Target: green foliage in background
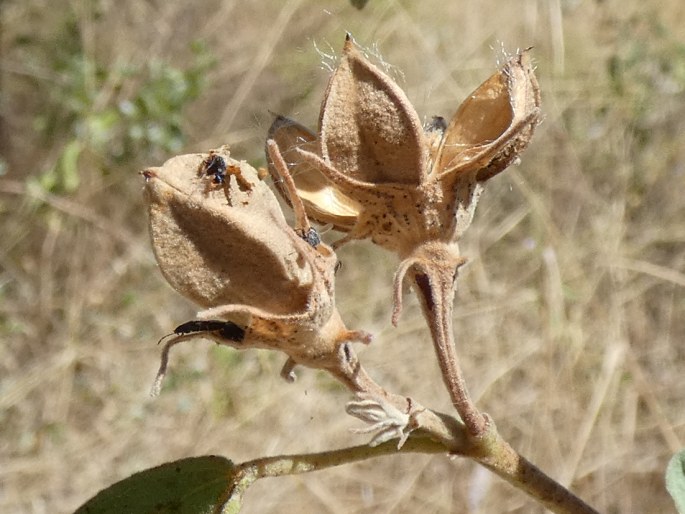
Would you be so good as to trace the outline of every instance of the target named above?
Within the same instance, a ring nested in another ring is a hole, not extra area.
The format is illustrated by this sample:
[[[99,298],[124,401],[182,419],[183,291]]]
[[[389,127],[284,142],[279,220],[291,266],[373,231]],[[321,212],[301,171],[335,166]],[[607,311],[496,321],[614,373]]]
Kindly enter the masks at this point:
[[[626,103],[634,109],[630,114],[635,120],[640,120],[652,110],[663,104],[663,99],[654,94],[658,92],[667,98],[685,91],[685,44],[679,38],[660,23],[656,17],[650,19],[645,17],[631,20],[621,28],[626,33],[623,39],[626,43],[609,59],[608,66],[612,89],[618,96],[632,100]]]
[[[198,41],[192,42],[190,63],[182,68],[157,59],[141,62],[108,62],[105,58],[85,54],[81,35],[73,12],[66,15],[61,29],[50,39],[43,41],[23,41],[25,45],[38,46],[41,50],[36,65],[49,68],[42,71],[53,79],[46,92],[40,115],[34,117],[34,127],[46,142],[64,141],[54,165],[41,171],[38,182],[44,190],[57,193],[74,191],[79,185],[79,161],[86,152],[101,169],[129,163],[136,157],[152,155],[165,155],[179,151],[184,144],[183,123],[183,108],[198,97],[206,86],[205,73],[216,61],[203,43]],[[38,88],[45,90],[46,84],[37,84]]]
[[[673,456],[668,465],[666,473],[666,487],[673,499],[680,514],[685,514],[685,450],[682,450]]]

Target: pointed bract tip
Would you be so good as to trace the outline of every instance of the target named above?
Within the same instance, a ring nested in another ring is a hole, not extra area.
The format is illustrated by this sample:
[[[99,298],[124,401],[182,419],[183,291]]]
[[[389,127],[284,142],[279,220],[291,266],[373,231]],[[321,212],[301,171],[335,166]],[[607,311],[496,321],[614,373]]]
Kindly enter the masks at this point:
[[[363,344],[368,345],[372,342],[373,338],[372,334],[365,331],[353,331],[354,336],[354,340],[355,340]]]
[[[518,54],[518,59],[517,60],[520,65],[524,67],[529,65],[531,60],[530,50],[533,48],[532,46],[525,49]]]
[[[274,134],[279,130],[284,127],[296,124],[293,120],[283,115],[270,112],[274,116],[274,120],[271,125],[268,131],[267,136],[268,139],[272,139]]]
[[[149,168],[139,172],[144,177],[146,181],[148,181],[153,178],[157,178],[157,174],[155,173],[153,168]]]
[[[346,35],[345,42],[343,48],[343,54],[346,55],[355,51],[357,46],[351,34],[352,33],[347,32]]]

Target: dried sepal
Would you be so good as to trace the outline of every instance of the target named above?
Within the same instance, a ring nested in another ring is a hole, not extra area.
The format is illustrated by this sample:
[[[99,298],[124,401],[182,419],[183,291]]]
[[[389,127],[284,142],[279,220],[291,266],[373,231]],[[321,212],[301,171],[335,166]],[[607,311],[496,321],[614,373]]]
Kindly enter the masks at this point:
[[[340,346],[352,341],[370,342],[370,336],[363,331],[348,331],[334,306],[334,272],[337,259],[331,248],[313,238],[305,210],[294,191],[294,185],[283,162],[279,168],[286,173],[281,180],[291,192],[298,215],[295,229],[288,225],[272,192],[248,164],[231,159],[227,147],[207,154],[193,154],[174,157],[158,168],[148,168],[142,172],[146,180],[145,195],[150,216],[150,230],[154,252],[164,276],[175,289],[204,308],[197,320],[180,325],[166,343],[157,383],[163,378],[170,349],[178,343],[201,336],[235,348],[265,348],[283,351],[289,358],[289,377],[294,363],[341,372],[348,365],[341,359]]]
[[[368,445],[373,447],[393,439],[398,439],[397,448],[401,449],[410,434],[420,426],[414,417],[424,409],[413,409],[411,400],[407,398],[407,412],[403,412],[387,399],[377,395],[360,393],[356,395],[356,399],[347,403],[346,412],[350,415],[359,419],[370,426],[352,429],[353,432],[362,434],[371,433],[375,434]]]
[[[506,168],[527,146],[540,116],[540,92],[527,49],[510,58],[503,67],[472,92],[460,106],[445,130],[440,145],[432,158],[433,172],[439,175],[478,168],[477,181],[485,181]]]
[[[330,80],[325,94],[320,116],[319,151],[324,160],[341,173],[363,182],[376,183],[399,183],[416,184],[421,182],[426,171],[427,148],[420,120],[403,91],[388,77],[366,59],[348,35],[346,39],[341,60]]]
[[[310,218],[320,223],[326,224],[331,223],[334,229],[347,232],[353,228],[359,215],[360,207],[358,203],[345,195],[321,173],[311,172],[312,168],[306,161],[302,161],[295,150],[300,149],[315,152],[318,147],[316,141],[316,136],[300,124],[286,117],[278,116],[273,123],[269,131],[267,141],[273,141],[277,146],[282,157],[289,167],[289,172],[295,181],[298,195],[301,199]],[[274,179],[274,183],[283,197],[290,203],[290,199],[284,188],[280,173],[275,172],[272,159],[267,150],[267,156],[270,164],[269,169]]]

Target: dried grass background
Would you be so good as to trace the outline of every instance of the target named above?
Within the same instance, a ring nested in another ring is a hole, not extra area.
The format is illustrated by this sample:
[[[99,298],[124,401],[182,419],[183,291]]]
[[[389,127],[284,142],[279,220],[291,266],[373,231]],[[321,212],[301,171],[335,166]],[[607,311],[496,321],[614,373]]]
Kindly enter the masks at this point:
[[[410,1],[371,0],[361,12],[345,1],[102,1],[2,2],[2,65],[0,221],[0,512],[68,513],[104,486],[142,469],[185,456],[219,454],[240,461],[266,455],[323,450],[364,441],[347,429],[359,425],[342,410],[349,395],[325,375],[302,368],[294,386],[277,377],[284,357],[266,353],[242,353],[200,342],[179,347],[172,355],[171,373],[158,400],[147,396],[161,353],[155,341],[194,315],[194,307],[169,288],[157,270],[148,239],[139,168],[159,164],[170,155],[146,154],[102,172],[85,154],[79,161],[80,187],[66,195],[31,187],[31,180],[52,166],[67,140],[58,133],[47,141],[35,131],[35,119],[57,78],[30,59],[17,41],[25,36],[48,40],[66,13],[74,16],[83,54],[104,63],[138,63],[161,58],[180,68],[187,67],[189,42],[202,38],[217,59],[202,95],[183,111],[184,151],[202,151],[228,142],[236,157],[263,164],[263,139],[274,111],[315,126],[332,55],[340,52],[346,30],[363,46],[377,50],[422,116],[450,116],[468,93],[494,71],[500,51],[533,46],[546,115],[521,163],[489,182],[461,251],[471,260],[461,275],[455,310],[456,336],[472,394],[515,448],[604,513],[674,512],[662,480],[666,464],[685,438],[685,36],[685,5],[680,0]],[[465,513],[542,512],[531,500],[471,462],[439,456],[401,455],[301,476],[264,480],[247,492],[244,513],[381,513]],[[378,382],[434,408],[451,410],[416,301],[409,298],[398,329],[390,327],[390,285],[396,261],[367,243],[353,243],[339,252],[344,265],[338,276],[338,304],[349,326],[375,332],[375,343],[358,351]],[[102,90],[103,103],[122,92]]]

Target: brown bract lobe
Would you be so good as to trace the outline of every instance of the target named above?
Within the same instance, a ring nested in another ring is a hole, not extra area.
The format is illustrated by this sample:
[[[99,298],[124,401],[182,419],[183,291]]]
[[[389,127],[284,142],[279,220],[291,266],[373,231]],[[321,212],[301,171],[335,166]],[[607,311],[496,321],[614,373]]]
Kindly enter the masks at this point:
[[[167,349],[178,342],[199,336],[211,338],[220,343],[242,348],[258,347],[282,350],[296,363],[320,367],[339,366],[340,345],[349,340],[368,340],[368,334],[347,331],[334,306],[334,270],[337,260],[333,251],[323,243],[313,246],[301,238],[303,227],[294,229],[286,222],[276,198],[254,169],[246,163],[232,160],[226,146],[206,154],[192,154],[173,157],[162,166],[144,170],[146,199],[150,218],[150,230],[155,257],[164,276],[173,288],[205,309],[198,316],[202,319],[219,319],[234,322],[245,329],[245,337],[239,341],[222,338],[217,330],[178,334],[167,344]],[[219,181],[205,170],[211,159],[222,164],[215,169],[227,172]]]
[[[527,50],[512,56],[502,68],[477,88],[461,105],[445,129],[437,123],[424,131],[417,114],[404,93],[388,76],[368,61],[348,35],[340,63],[330,79],[321,108],[318,135],[286,117],[278,117],[268,133],[288,165],[309,217],[320,223],[329,224],[348,234],[332,246],[337,247],[351,240],[369,238],[379,245],[398,254],[404,261],[399,270],[416,273],[415,264],[437,254],[443,261],[440,266],[455,269],[464,262],[458,251],[457,242],[470,224],[484,182],[509,166],[527,145],[540,118],[540,95]]]
[[[244,190],[228,176],[225,184],[216,187],[208,177],[196,173],[203,160],[204,154],[180,155],[169,160],[162,166],[145,170],[145,194],[148,205],[153,249],[161,270],[167,280],[176,290],[204,308],[237,303],[261,308],[276,314],[304,310],[315,280],[311,263],[298,249],[300,242],[287,223],[276,199],[266,184],[259,180],[254,169],[245,163],[231,160],[227,152],[221,155],[231,165],[239,168],[244,180],[252,185],[252,190]]]

